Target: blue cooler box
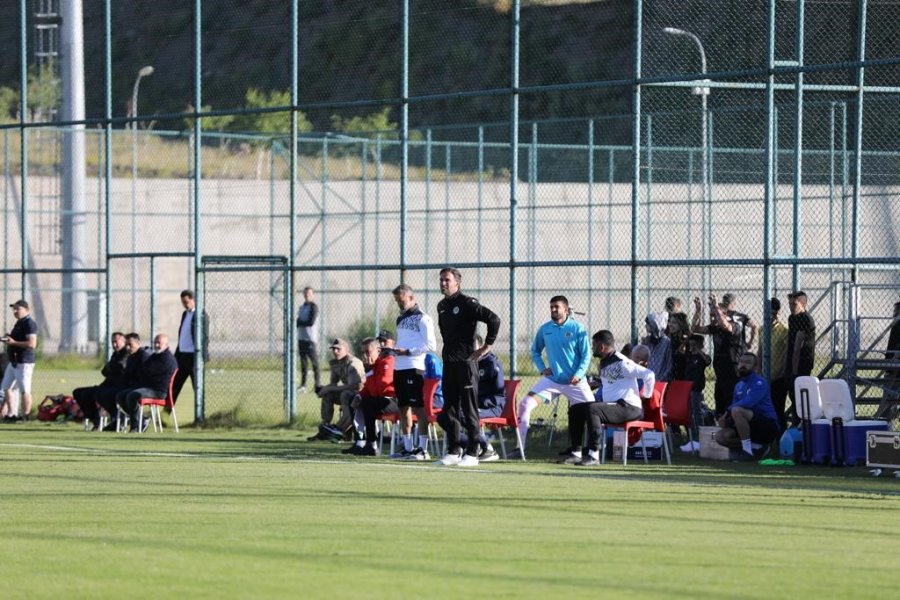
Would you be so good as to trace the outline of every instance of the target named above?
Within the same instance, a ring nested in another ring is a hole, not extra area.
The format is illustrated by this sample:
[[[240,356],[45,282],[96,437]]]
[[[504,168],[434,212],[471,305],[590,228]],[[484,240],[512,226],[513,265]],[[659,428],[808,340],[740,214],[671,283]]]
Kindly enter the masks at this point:
[[[843,438],[845,454],[845,459],[844,464],[853,466],[866,463],[866,456],[867,432],[872,431],[888,431],[888,422],[880,420],[855,420],[843,424]]]
[[[812,462],[820,464],[831,464],[832,460],[832,421],[829,419],[817,419],[812,421],[811,426],[811,436]]]

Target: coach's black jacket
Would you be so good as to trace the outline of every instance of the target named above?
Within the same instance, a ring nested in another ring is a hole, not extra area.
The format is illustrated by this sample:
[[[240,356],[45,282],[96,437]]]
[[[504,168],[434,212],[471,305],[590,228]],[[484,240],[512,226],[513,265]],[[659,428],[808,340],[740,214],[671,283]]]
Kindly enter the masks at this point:
[[[490,310],[479,303],[477,299],[469,297],[461,293],[441,300],[438,305],[439,316],[438,321],[443,340],[443,359],[445,363],[465,363],[474,351],[474,339],[477,323],[482,322],[487,323],[487,332],[485,338],[485,345],[491,345],[495,342],[501,322],[499,317]]]

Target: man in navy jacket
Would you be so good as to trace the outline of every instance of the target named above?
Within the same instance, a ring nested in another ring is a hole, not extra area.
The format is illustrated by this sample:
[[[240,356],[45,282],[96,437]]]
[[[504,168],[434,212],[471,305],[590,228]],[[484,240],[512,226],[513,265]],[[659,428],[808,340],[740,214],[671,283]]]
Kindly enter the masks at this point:
[[[131,417],[131,432],[141,432],[146,427],[142,421],[142,408],[139,401],[143,398],[166,398],[168,394],[169,383],[177,367],[176,359],[169,350],[169,341],[166,334],[158,334],[154,340],[154,353],[147,357],[140,368],[140,387],[120,392],[117,396],[117,401],[122,410]]]

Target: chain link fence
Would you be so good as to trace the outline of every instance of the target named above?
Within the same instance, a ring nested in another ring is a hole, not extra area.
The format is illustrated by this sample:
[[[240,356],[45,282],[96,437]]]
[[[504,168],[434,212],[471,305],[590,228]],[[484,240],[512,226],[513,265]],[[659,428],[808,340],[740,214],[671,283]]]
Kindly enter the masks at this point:
[[[180,290],[197,288],[210,320],[210,353],[198,415],[258,424],[317,417],[318,399],[299,390],[294,323],[304,286],[314,287],[320,309],[319,348],[326,366],[328,341],[338,336],[357,341],[393,324],[397,310],[389,292],[403,280],[415,287],[422,308],[435,314],[438,269],[450,263],[463,269],[463,288],[500,315],[504,323],[495,349],[510,372],[530,383],[535,377],[528,350],[552,295],[565,293],[591,332],[609,328],[622,344],[642,338],[646,314],[663,310],[666,297],[677,297],[690,320],[694,298],[729,292],[761,329],[756,339],[768,339],[768,298],[781,297],[786,322],[788,291],[806,290],[818,327],[815,372],[852,380],[864,415],[895,393],[892,366],[884,362],[894,303],[900,299],[896,224],[900,219],[900,51],[895,36],[900,10],[893,1],[650,0],[605,2],[412,0],[407,4],[358,0],[337,6],[300,3],[200,5],[199,39],[193,38],[194,11],[160,2],[138,22],[115,9],[109,43],[93,28],[85,42],[114,63],[111,83],[92,71],[88,96],[108,86],[114,97],[106,120],[103,101],[94,101],[83,134],[62,123],[34,123],[14,110],[2,128],[4,302],[28,296],[40,317],[42,351],[68,350],[71,296],[85,293],[76,315],[90,326],[74,349],[101,352],[108,329],[177,335]],[[66,198],[63,147],[68,134],[85,136],[85,201],[76,208]],[[135,124],[125,117],[134,74],[121,67],[128,35],[157,66],[144,81]],[[547,405],[534,418],[551,418]],[[103,15],[95,6],[85,19]]]

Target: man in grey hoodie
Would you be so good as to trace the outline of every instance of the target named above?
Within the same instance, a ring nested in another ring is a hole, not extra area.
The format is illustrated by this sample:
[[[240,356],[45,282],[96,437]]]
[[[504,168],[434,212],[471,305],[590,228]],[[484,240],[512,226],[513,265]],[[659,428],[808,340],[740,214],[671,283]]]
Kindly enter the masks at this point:
[[[645,320],[647,335],[640,341],[650,349],[650,355],[648,366],[654,373],[657,381],[671,381],[673,372],[673,353],[672,342],[665,332],[668,322],[668,313],[664,312],[648,314]]]

